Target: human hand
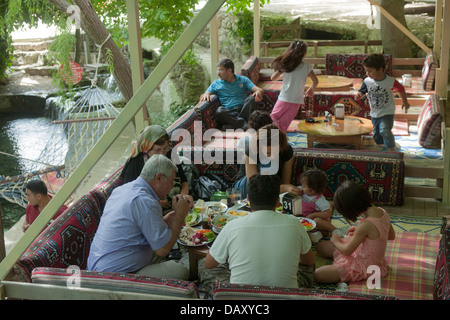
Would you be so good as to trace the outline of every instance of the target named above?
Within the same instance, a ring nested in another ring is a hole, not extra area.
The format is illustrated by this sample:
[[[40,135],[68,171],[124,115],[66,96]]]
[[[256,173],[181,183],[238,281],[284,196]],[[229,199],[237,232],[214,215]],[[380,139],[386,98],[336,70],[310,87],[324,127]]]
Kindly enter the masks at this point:
[[[176,215],[178,216],[182,216],[183,220],[184,220],[188,213],[190,208],[189,202],[185,198],[183,195],[176,195],[172,200],[172,206]]]
[[[262,93],[259,91],[257,91],[253,93],[253,95],[255,98],[255,102],[259,102],[262,101]]]
[[[312,97],[314,94],[314,90],[311,86],[306,92],[305,95],[308,97]]]
[[[341,242],[340,238],[341,239],[336,233],[333,233],[330,239],[331,243],[334,245]]]
[[[187,201],[190,208],[193,208],[194,204],[194,200],[192,196],[191,195],[183,194],[182,195],[186,201]]]
[[[309,214],[305,217],[312,220],[316,217],[315,216],[314,213],[310,213],[312,214]]]
[[[292,185],[288,185],[286,188],[286,192],[292,193],[300,196],[304,193],[302,189],[295,187],[297,186]]]
[[[209,93],[205,93],[200,96],[200,100],[201,102],[206,101],[210,101],[211,97],[211,94]]]
[[[353,236],[356,229],[356,228],[357,227],[353,226],[351,227],[347,230],[346,235],[347,237],[351,237]]]
[[[358,92],[355,96],[355,100],[357,100],[357,101],[362,99],[362,98],[364,94],[362,92]]]
[[[403,110],[404,108],[404,112],[407,113],[408,110],[410,106],[411,105],[407,102],[403,102],[402,107]]]

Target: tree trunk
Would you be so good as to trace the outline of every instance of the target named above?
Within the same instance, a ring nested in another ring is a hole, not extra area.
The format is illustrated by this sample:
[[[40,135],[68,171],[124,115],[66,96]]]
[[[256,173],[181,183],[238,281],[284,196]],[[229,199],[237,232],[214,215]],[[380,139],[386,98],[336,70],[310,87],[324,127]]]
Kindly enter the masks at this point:
[[[114,71],[114,76],[120,90],[127,102],[131,99],[133,95],[131,68],[128,60],[124,58],[122,54],[112,38],[110,38],[105,42],[108,37],[109,33],[99,18],[95,10],[89,0],[73,0],[74,4],[80,8],[81,21],[80,22],[83,29],[96,44],[100,45],[104,42],[102,48],[102,55],[106,55],[106,49],[110,49],[113,57]],[[67,13],[67,9],[70,5],[66,0],[49,0],[56,8],[65,13]]]
[[[381,14],[380,26],[381,24],[381,41],[382,39],[384,53],[388,54],[392,54],[393,57],[404,58],[412,57],[412,41],[392,23]],[[403,25],[407,28],[404,10],[404,0],[381,0],[379,4]]]

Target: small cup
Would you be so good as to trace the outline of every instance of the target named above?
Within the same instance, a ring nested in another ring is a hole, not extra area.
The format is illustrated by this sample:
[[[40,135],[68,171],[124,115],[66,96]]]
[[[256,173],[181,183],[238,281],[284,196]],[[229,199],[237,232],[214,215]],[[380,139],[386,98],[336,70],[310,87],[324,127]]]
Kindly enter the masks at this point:
[[[235,205],[235,193],[234,188],[229,188],[226,190],[227,196],[227,205],[229,208]]]

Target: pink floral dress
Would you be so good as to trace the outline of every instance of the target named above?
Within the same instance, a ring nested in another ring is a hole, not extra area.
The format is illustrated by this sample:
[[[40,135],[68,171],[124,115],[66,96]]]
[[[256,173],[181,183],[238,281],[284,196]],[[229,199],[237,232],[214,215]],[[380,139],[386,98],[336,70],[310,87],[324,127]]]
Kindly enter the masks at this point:
[[[390,219],[386,211],[380,208],[383,212],[383,215],[379,218],[367,217],[359,221],[360,224],[363,221],[369,221],[375,225],[379,232],[380,236],[378,239],[372,240],[366,237],[351,255],[344,255],[337,248],[334,252],[334,259],[333,266],[337,268],[342,282],[354,282],[366,279],[368,278],[367,269],[370,265],[377,265],[380,269],[381,273],[381,277],[385,277],[388,273],[389,268],[385,259],[385,254],[390,227]],[[343,239],[340,241],[344,241],[348,242],[348,239]]]

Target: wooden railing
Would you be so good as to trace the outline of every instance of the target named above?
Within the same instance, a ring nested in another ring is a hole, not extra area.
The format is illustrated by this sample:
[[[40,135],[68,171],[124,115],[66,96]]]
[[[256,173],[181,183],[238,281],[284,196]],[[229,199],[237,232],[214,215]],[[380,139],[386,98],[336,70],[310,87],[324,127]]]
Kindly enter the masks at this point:
[[[352,47],[359,46],[364,47],[362,53],[368,53],[369,46],[382,46],[382,40],[311,40],[307,41],[309,53],[313,48],[314,58],[318,58],[318,51],[319,47]],[[260,48],[263,49],[264,57],[269,57],[269,49],[274,48],[287,48],[292,41],[260,41]]]
[[[421,70],[425,60],[425,58],[392,58],[393,72],[393,77],[400,77],[406,73],[412,74],[412,76],[421,76]],[[325,75],[325,57],[318,57],[310,58],[308,57],[303,60],[315,66],[313,68],[320,70]],[[259,57],[260,64],[260,68],[265,69],[270,68],[270,64],[274,59],[274,57]],[[402,69],[396,69],[396,67],[400,67]]]
[[[441,200],[443,196],[443,188],[444,170],[443,166],[431,167],[418,166],[410,165],[405,165],[405,177],[416,178],[426,178],[436,180],[435,186],[415,185],[404,185],[404,197],[431,198],[433,198]]]

